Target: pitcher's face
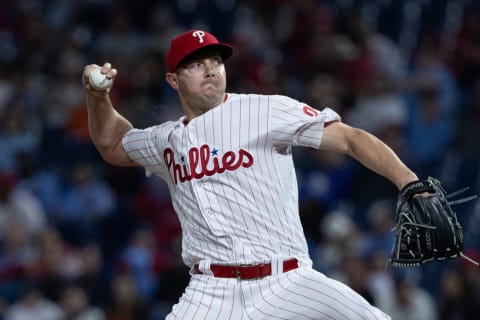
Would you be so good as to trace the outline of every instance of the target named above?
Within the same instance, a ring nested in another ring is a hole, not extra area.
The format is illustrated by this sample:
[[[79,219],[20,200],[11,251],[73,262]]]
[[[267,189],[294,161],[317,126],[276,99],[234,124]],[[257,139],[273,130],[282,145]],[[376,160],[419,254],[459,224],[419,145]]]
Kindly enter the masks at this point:
[[[200,111],[200,113],[204,112],[222,103],[225,94],[226,86],[226,73],[223,61],[220,54],[208,51],[194,56],[181,63],[175,72],[167,75],[167,79],[173,88],[177,90],[180,98],[185,107]]]

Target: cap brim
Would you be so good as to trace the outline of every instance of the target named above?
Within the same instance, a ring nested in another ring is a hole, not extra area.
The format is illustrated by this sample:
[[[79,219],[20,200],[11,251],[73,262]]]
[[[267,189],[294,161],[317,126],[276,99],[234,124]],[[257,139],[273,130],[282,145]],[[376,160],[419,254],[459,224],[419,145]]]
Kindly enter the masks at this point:
[[[188,54],[179,61],[175,67],[175,71],[183,62],[187,61],[196,55],[200,54],[204,51],[213,49],[219,52],[220,56],[221,56],[223,61],[227,60],[233,53],[234,50],[232,46],[228,44],[224,43],[215,43],[217,44],[213,44],[207,45],[192,52]]]

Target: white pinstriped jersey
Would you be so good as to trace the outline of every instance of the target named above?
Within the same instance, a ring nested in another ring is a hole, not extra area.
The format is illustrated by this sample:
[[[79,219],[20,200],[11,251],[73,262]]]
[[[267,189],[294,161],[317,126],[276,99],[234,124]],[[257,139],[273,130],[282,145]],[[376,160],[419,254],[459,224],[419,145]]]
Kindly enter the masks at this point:
[[[223,103],[185,124],[182,118],[145,129],[133,129],[123,137],[123,146],[131,159],[151,172],[159,176],[168,184],[173,205],[179,217],[183,232],[182,255],[184,262],[190,266],[201,261],[234,264],[269,262],[273,256],[296,257],[306,264],[311,264],[298,211],[298,190],[291,150],[292,146],[320,147],[324,123],[339,120],[339,116],[329,108],[319,111],[286,96],[263,95],[229,94]]]

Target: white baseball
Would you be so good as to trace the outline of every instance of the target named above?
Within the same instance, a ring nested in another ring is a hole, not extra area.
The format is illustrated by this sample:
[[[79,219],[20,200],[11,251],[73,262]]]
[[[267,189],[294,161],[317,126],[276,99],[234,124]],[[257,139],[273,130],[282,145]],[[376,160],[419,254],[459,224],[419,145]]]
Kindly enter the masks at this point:
[[[89,82],[92,87],[97,90],[104,90],[108,88],[111,84],[112,83],[112,79],[108,78],[105,74],[101,73],[101,68],[96,68],[91,71],[91,72],[89,76]]]

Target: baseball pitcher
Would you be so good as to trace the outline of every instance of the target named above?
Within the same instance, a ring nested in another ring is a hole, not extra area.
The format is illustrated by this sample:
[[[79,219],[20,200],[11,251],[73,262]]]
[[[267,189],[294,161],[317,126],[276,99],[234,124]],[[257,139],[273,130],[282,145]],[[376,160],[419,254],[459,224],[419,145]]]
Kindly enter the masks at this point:
[[[286,96],[226,93],[226,71],[224,63],[233,53],[232,45],[219,42],[215,36],[203,30],[191,30],[172,39],[166,57],[166,81],[178,94],[184,113],[181,118],[138,130],[113,108],[109,95],[118,71],[107,62],[101,67],[102,73],[112,80],[107,88],[98,91],[89,82],[89,75],[98,65],[86,65],[83,74],[91,138],[105,161],[118,166],[140,166],[164,180],[169,187],[172,202],[182,226],[182,258],[190,269],[191,281],[168,316],[168,320],[181,319],[390,319],[386,315],[348,287],[313,269],[299,217],[297,184],[292,154],[292,146],[310,147],[348,154],[370,169],[392,181],[400,190],[418,180],[417,176],[381,141],[365,131],[344,124],[337,113],[328,108],[318,109]],[[415,193],[429,193],[429,188],[410,189],[408,199]]]

